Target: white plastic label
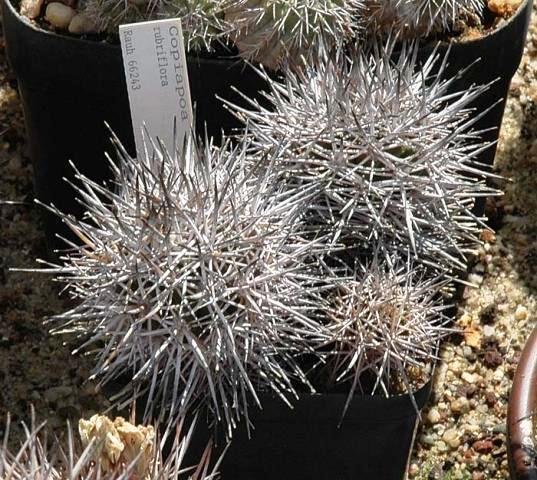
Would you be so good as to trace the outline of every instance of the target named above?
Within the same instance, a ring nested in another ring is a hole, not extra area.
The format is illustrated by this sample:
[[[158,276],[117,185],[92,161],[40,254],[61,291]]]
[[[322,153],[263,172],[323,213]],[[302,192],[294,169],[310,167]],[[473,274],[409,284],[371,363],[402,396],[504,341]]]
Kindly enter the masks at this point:
[[[180,19],[167,19],[163,20],[121,25],[119,29],[131,114],[137,152],[143,152],[145,131],[152,139],[159,138],[170,154],[182,146],[185,134],[192,128],[193,117],[186,59]],[[177,133],[174,139],[174,127]]]

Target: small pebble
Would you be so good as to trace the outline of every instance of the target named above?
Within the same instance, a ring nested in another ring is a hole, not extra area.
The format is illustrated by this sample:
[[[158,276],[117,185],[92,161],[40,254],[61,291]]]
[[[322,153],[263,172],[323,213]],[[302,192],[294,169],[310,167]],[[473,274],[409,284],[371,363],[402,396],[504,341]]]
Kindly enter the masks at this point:
[[[448,445],[442,440],[441,440],[436,443],[437,450],[440,452],[447,452],[449,449]]]
[[[67,29],[76,12],[74,9],[61,3],[57,2],[52,2],[47,5],[45,17],[47,21],[55,27],[61,29]]]
[[[467,412],[469,409],[469,404],[468,400],[464,397],[460,397],[451,402],[450,408],[453,413],[460,414]]]
[[[476,383],[477,380],[476,375],[468,372],[463,372],[461,376],[462,379],[466,382],[471,384]]]
[[[75,34],[80,34],[93,33],[97,31],[96,25],[86,16],[82,14],[76,14],[71,20],[68,27],[68,32]]]
[[[437,408],[431,408],[428,413],[427,417],[428,421],[432,424],[436,424],[437,423],[441,420],[441,416]]]
[[[472,273],[468,275],[468,281],[473,284],[477,286],[481,285],[481,284],[483,281],[483,275],[481,275],[476,273]]]
[[[458,438],[458,434],[456,430],[454,429],[449,429],[447,430],[446,430],[442,437],[442,440],[453,449],[459,448],[460,444],[460,439]]]
[[[478,453],[483,454],[487,454],[491,452],[493,448],[493,444],[491,440],[487,439],[483,440],[479,440],[475,442],[472,444],[472,448]]]
[[[527,308],[524,306],[523,305],[519,305],[516,310],[515,313],[515,319],[521,321],[519,320],[524,320],[527,318],[528,312]]]
[[[423,444],[432,446],[433,445],[436,443],[437,439],[436,435],[422,435],[420,438],[420,442]]]
[[[31,19],[36,19],[41,14],[41,10],[44,2],[44,0],[22,0],[20,6],[20,10],[21,14]]]
[[[489,368],[495,368],[499,366],[503,363],[503,358],[501,354],[496,350],[489,350],[485,352],[485,354],[483,360],[484,365]]]
[[[494,327],[490,325],[485,325],[483,328],[483,336],[486,338],[490,338],[495,336],[496,332]]]
[[[418,474],[420,470],[417,464],[416,463],[412,463],[409,467],[408,473],[410,477],[414,477]]]
[[[514,14],[522,2],[522,0],[488,0],[487,6],[490,10],[498,15],[506,18]]]
[[[495,425],[492,430],[493,433],[502,434],[507,435],[507,427],[505,423],[502,423]]]
[[[484,325],[488,325],[494,323],[497,313],[497,308],[495,304],[489,304],[482,310],[479,316],[481,321]]]
[[[471,347],[466,345],[466,346],[463,347],[463,355],[466,359],[471,360],[475,360],[475,355]]]
[[[505,377],[505,373],[503,368],[502,367],[498,367],[495,371],[493,375],[493,379],[497,382],[501,382],[501,380]]]

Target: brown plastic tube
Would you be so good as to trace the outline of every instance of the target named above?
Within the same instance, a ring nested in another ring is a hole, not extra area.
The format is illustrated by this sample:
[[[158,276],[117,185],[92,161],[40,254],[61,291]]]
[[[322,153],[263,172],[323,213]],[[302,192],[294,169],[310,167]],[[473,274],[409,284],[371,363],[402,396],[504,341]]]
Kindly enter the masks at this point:
[[[535,433],[535,426],[537,410],[537,327],[529,337],[523,350],[520,359],[514,378],[509,401],[507,422],[508,432],[508,448],[509,464],[512,480],[537,480],[537,439]]]

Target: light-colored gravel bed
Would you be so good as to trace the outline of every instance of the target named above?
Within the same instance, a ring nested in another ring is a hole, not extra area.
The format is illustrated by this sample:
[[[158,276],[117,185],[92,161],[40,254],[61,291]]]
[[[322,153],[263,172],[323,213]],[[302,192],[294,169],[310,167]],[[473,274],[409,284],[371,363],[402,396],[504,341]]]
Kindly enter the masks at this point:
[[[511,383],[521,350],[537,319],[537,18],[535,5],[522,63],[512,82],[501,132],[495,165],[496,171],[510,181],[502,182],[503,197],[489,203],[488,212],[494,223],[501,225],[495,236],[485,236],[487,241],[469,278],[479,287],[467,288],[455,323],[462,331],[444,344],[437,372],[430,407],[424,413],[424,422],[420,430],[408,476],[419,480],[452,479],[488,480],[509,478],[506,451],[506,412]]]

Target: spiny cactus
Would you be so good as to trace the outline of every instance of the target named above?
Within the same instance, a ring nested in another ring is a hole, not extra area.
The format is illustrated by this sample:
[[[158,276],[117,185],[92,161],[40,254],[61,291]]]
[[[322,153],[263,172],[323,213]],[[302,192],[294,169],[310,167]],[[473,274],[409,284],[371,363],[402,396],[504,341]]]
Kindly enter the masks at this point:
[[[444,33],[461,27],[458,23],[469,20],[472,25],[479,21],[486,6],[484,0],[366,0],[366,7],[363,19],[363,24],[369,33],[394,34],[400,38],[417,38],[429,35],[433,33]]]
[[[435,358],[440,339],[450,331],[446,326],[449,320],[443,313],[446,308],[442,301],[441,291],[446,285],[446,281],[438,278],[428,278],[423,271],[413,265],[410,259],[406,262],[375,255],[366,266],[359,266],[351,277],[343,278],[331,278],[333,289],[325,309],[328,329],[330,333],[330,344],[322,346],[328,349],[326,364],[332,382],[350,384],[348,403],[357,389],[364,391],[365,387],[361,382],[365,373],[372,373],[376,379],[369,394],[381,393],[387,396],[393,392],[393,384],[399,380],[410,393],[415,389],[411,383],[412,371],[423,373]]]
[[[94,27],[99,32],[106,32],[117,35],[119,25],[126,23],[177,17],[181,18],[185,39],[185,47],[189,50],[211,50],[213,42],[221,38],[226,29],[222,23],[223,14],[220,0],[87,0],[83,0],[79,6],[81,13]]]
[[[76,220],[52,208],[80,238],[83,244],[62,256],[63,264],[49,265],[59,281],[65,283],[72,296],[79,304],[71,310],[54,318],[56,333],[75,333],[83,342],[82,349],[94,348],[98,362],[92,374],[105,383],[127,374],[128,383],[118,395],[118,403],[126,404],[143,395],[146,402],[145,417],[172,422],[176,417],[200,407],[208,408],[213,420],[223,420],[230,436],[237,419],[248,414],[248,404],[259,402],[256,394],[258,387],[268,389],[283,397],[294,394],[293,379],[308,384],[292,354],[309,350],[303,331],[314,331],[318,325],[307,317],[315,290],[302,288],[309,275],[306,259],[316,248],[316,244],[300,238],[300,220],[308,191],[289,192],[278,186],[267,169],[257,177],[244,160],[248,144],[232,148],[226,143],[221,149],[189,144],[179,160],[157,149],[137,159],[130,158],[123,149],[119,151],[120,166],[115,168],[117,188],[105,188],[78,173],[78,193],[88,213],[85,220]]]
[[[331,229],[334,239],[340,239],[348,246],[367,248],[370,243],[380,243],[386,251],[405,253],[410,248],[418,261],[441,271],[465,269],[466,255],[477,247],[481,220],[472,213],[475,197],[496,193],[485,185],[487,171],[476,162],[477,154],[489,146],[480,142],[471,128],[477,117],[470,115],[469,103],[481,94],[488,86],[472,87],[463,92],[448,93],[453,79],[443,79],[444,64],[434,52],[419,70],[416,47],[403,48],[397,55],[391,42],[387,47],[377,46],[371,53],[360,51],[353,57],[333,60],[326,58],[316,67],[305,65],[301,71],[287,71],[284,80],[274,80],[262,73],[270,87],[268,108],[252,102],[252,108],[230,107],[250,129],[255,147],[260,152],[281,149],[276,163],[288,188],[309,185],[317,191],[317,198],[310,206],[310,214],[319,218],[312,223]]]
[[[282,62],[300,63],[301,55],[313,61],[320,47],[329,48],[342,45],[346,41],[355,36],[359,29],[358,22],[363,6],[363,0],[231,0],[225,8],[225,20],[230,26],[230,37],[238,48],[241,56],[261,63],[268,68],[277,69]]]
[[[217,476],[218,461],[214,469],[210,469],[210,443],[197,466],[183,465],[183,461],[195,424],[191,424],[190,430],[183,435],[181,422],[176,429],[170,453],[164,460],[161,451],[165,441],[159,442],[152,426],[136,426],[119,417],[113,421],[101,415],[96,415],[89,421],[80,420],[79,429],[82,439],[77,439],[68,424],[66,439],[62,442],[57,439],[50,441],[45,421],[38,426],[32,413],[32,421],[29,427],[23,424],[26,438],[18,450],[13,451],[8,446],[10,431],[10,421],[8,416],[3,443],[0,447],[0,478],[6,480],[177,480],[186,467],[193,467],[188,476],[188,480],[215,480]]]

